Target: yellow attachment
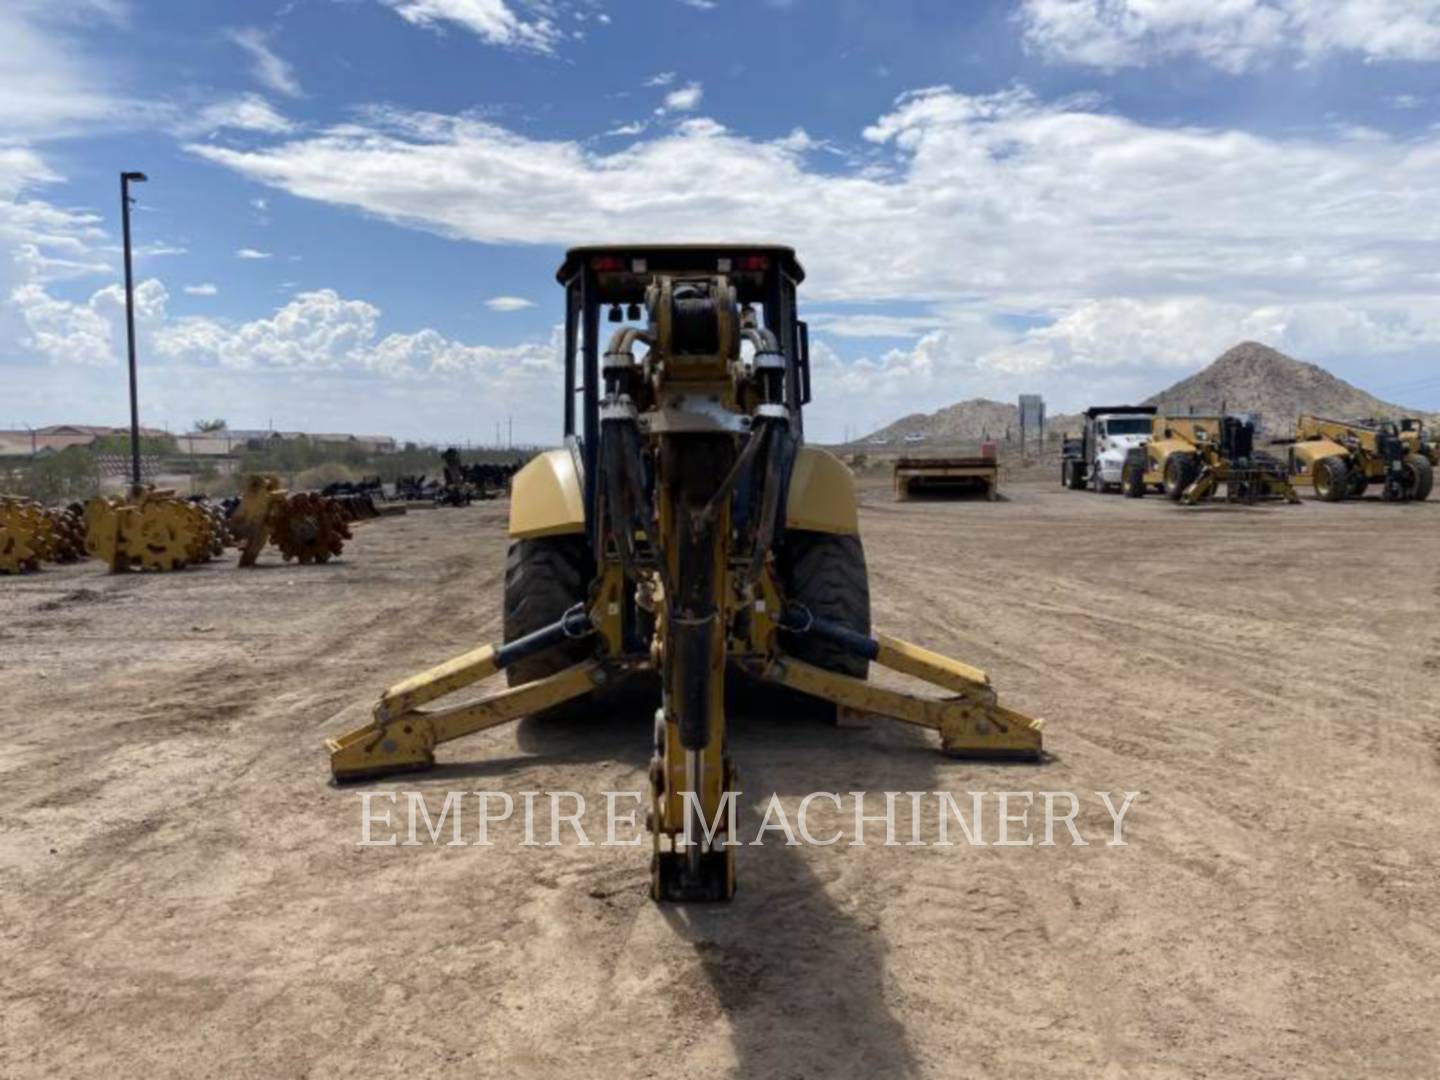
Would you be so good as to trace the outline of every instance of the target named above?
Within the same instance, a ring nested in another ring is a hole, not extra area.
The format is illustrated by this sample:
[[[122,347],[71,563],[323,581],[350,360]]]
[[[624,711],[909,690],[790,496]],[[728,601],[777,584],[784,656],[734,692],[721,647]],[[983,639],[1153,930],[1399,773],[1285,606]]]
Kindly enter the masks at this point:
[[[135,513],[134,509],[117,500],[96,496],[87,501],[85,512],[85,523],[86,527],[85,546],[87,553],[105,563],[113,574],[129,569],[130,561],[126,554],[124,535],[130,528],[129,517]]]
[[[271,527],[288,492],[281,487],[279,477],[272,474],[251,474],[244,478],[240,503],[231,519],[231,527],[241,551],[238,566],[253,567],[270,534]]]
[[[28,503],[17,499],[0,499],[0,574],[15,574],[38,569],[43,547],[42,530],[43,515]]]
[[[392,719],[440,697],[447,695],[497,672],[495,660],[497,649],[493,644],[487,644],[398,683],[383,693],[374,713],[378,719]]]
[[[334,779],[342,781],[430,767],[434,764],[433,750],[437,745],[514,721],[526,715],[547,710],[590,691],[606,679],[606,673],[599,661],[585,661],[555,674],[470,703],[429,711],[413,709],[396,714],[391,710],[398,701],[427,701],[474,681],[487,666],[493,672],[493,662],[473,659],[483,652],[493,657],[493,647],[487,646],[394,687],[383,696],[371,723],[327,742]]]
[[[966,757],[1000,757],[1038,759],[1041,752],[1043,721],[1000,705],[986,672],[901,639],[876,634],[879,651],[872,662],[931,683],[951,692],[954,696],[937,700],[879,687],[867,681],[832,672],[781,654],[767,661],[745,663],[753,675],[856,711],[881,715],[938,731],[945,753]]]

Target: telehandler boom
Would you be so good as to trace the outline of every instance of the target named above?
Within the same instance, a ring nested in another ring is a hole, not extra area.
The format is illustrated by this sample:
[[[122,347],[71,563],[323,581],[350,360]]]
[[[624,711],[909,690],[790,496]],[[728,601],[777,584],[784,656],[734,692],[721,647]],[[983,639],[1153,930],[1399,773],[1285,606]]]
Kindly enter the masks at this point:
[[[387,689],[368,724],[328,742],[333,774],[339,781],[430,766],[441,743],[559,706],[642,671],[658,671],[661,691],[650,770],[651,892],[656,900],[723,900],[735,892],[734,843],[727,818],[740,791],[726,728],[726,669],[850,708],[934,729],[947,754],[1039,758],[1042,722],[1001,706],[985,672],[870,629],[868,584],[851,475],[834,456],[803,445],[803,407],[811,398],[807,327],[796,316],[795,293],[804,273],[791,250],[780,246],[662,246],[580,247],[569,252],[557,276],[566,293],[564,448],[540,455],[513,478],[503,643],[483,646]],[[865,680],[871,662],[926,680],[946,695],[931,698],[874,686]],[[511,688],[472,703],[425,709],[425,705],[503,669]],[[600,352],[601,313],[620,325]]]

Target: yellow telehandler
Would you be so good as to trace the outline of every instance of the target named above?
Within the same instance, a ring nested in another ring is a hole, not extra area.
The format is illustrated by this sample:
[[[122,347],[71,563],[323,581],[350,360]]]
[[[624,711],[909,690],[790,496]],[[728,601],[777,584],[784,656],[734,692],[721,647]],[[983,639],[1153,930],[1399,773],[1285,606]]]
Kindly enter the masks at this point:
[[[1128,497],[1141,498],[1151,489],[1162,490],[1170,500],[1191,506],[1212,497],[1223,487],[1228,502],[1252,504],[1262,500],[1280,499],[1292,504],[1300,502],[1281,462],[1255,448],[1255,426],[1248,417],[1233,415],[1153,417],[1151,438],[1143,445],[1129,449],[1121,470],[1121,490]]]
[[[1363,497],[1371,484],[1381,485],[1383,500],[1393,502],[1423,501],[1430,496],[1434,480],[1434,465],[1420,450],[1420,431],[1415,432],[1413,443],[1407,444],[1395,420],[1353,421],[1330,419],[1307,414],[1298,418],[1295,437],[1274,443],[1287,448],[1289,472],[1297,484],[1310,485],[1318,498],[1330,502]]]
[[[734,839],[729,822],[739,788],[726,728],[726,669],[842,706],[937,730],[943,750],[954,755],[1039,757],[1042,722],[1000,705],[984,671],[870,629],[869,589],[851,474],[833,455],[803,444],[803,407],[810,399],[808,332],[796,315],[796,288],[805,276],[791,249],[777,246],[654,245],[574,248],[556,275],[566,294],[563,447],[535,457],[513,480],[502,643],[483,646],[386,690],[371,722],[328,742],[333,776],[343,781],[433,765],[436,745],[555,707],[642,672],[659,672],[660,692],[650,770],[651,894],[657,901],[725,900],[735,892]],[[884,689],[865,681],[870,662],[928,681],[946,696],[930,697]],[[476,702],[429,709],[421,707],[503,669],[511,687]],[[601,350],[601,314],[607,310],[615,331]]]

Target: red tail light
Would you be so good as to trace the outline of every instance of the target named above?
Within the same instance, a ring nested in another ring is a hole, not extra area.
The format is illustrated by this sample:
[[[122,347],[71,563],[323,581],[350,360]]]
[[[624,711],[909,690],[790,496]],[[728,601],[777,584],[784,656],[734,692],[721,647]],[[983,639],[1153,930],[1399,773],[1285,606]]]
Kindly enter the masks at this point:
[[[762,255],[748,255],[740,257],[737,261],[737,268],[741,271],[763,271],[769,268],[769,258]]]
[[[593,271],[600,272],[616,272],[625,270],[624,262],[621,258],[613,256],[596,256],[591,259],[590,264]]]

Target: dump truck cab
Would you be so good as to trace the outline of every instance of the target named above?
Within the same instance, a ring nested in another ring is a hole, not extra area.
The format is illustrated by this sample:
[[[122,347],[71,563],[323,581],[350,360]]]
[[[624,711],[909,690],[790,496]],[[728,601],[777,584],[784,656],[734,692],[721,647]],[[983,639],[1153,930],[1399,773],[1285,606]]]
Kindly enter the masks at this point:
[[[1086,410],[1083,432],[1079,438],[1067,438],[1063,443],[1061,484],[1074,491],[1088,486],[1097,493],[1120,486],[1124,464],[1131,450],[1142,446],[1150,439],[1152,431],[1151,418],[1157,413],[1154,405],[1093,407]]]

